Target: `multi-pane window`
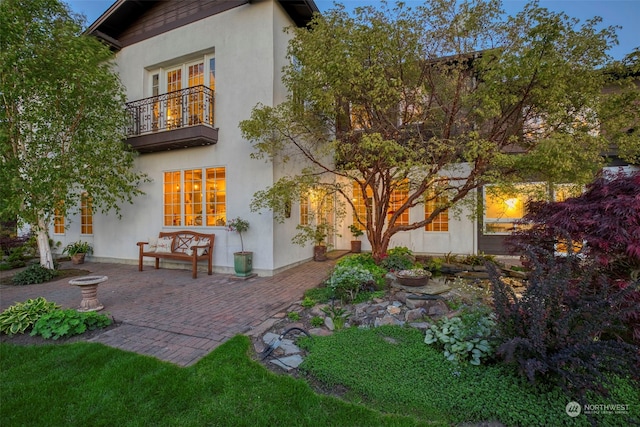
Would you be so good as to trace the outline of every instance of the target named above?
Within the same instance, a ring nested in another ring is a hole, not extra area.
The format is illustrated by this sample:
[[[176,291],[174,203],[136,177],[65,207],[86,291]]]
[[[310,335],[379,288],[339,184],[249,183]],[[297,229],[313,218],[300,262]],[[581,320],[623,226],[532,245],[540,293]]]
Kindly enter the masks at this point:
[[[84,193],[81,199],[81,234],[93,234],[93,216],[92,201],[88,194]]]
[[[164,198],[164,226],[178,226],[182,225],[181,202],[181,172],[177,171],[172,172],[164,172],[164,186],[163,190]]]
[[[303,196],[300,201],[300,214],[299,225],[310,225],[312,221],[312,217],[311,200],[309,196]]]
[[[222,167],[205,169],[206,179],[205,183],[206,187],[206,222],[207,226],[224,226],[226,223],[226,170]]]
[[[432,232],[449,232],[449,215],[448,208],[435,216],[432,221],[425,226],[425,231]],[[438,194],[435,198],[433,192],[427,194],[427,200],[425,204],[425,219],[428,219],[435,210],[448,202],[446,194]]]
[[[358,218],[364,223],[366,224],[367,218],[367,210],[364,197],[360,186],[355,183],[353,185],[353,194],[352,201],[356,210],[353,212],[352,223],[361,230],[365,228],[358,222]],[[371,201],[372,193],[371,188],[367,187],[367,198]]]
[[[389,205],[389,209],[387,213],[387,220],[390,220],[391,216],[407,201],[409,188],[407,181],[395,187],[391,194]],[[353,215],[353,223],[357,225],[356,213],[363,222],[366,222],[367,216],[367,211],[364,198],[361,190],[359,186],[354,183],[353,190],[353,197],[352,201],[356,210]],[[409,210],[405,209],[396,220],[395,225],[409,225]],[[372,197],[372,190],[367,187],[367,197],[370,201]]]
[[[65,232],[65,219],[60,209],[55,209],[54,213],[54,217],[53,221],[54,225],[54,233],[57,234],[64,234]]]
[[[167,101],[167,128],[173,128],[179,126],[182,121],[182,106],[181,97],[173,95],[169,97]],[[167,89],[167,93],[176,92],[182,88],[182,69],[180,68],[166,72]]]
[[[187,226],[191,227],[210,226],[224,226],[226,222],[226,175],[224,166],[215,168],[195,169],[180,171],[165,172],[163,192],[164,198],[164,226]]]
[[[390,220],[391,216],[397,212],[400,208],[408,199],[409,189],[408,183],[409,182],[405,181],[401,183],[396,185],[391,194],[389,206],[389,210],[387,213],[387,220]],[[405,209],[396,220],[395,225],[409,225],[409,210]]]
[[[189,93],[188,104],[189,125],[198,124],[204,122],[204,94],[201,90]],[[204,85],[204,62],[188,65],[188,87],[192,88],[193,87]]]
[[[147,89],[149,95],[158,99],[154,102],[152,119],[152,130],[165,127],[169,129],[185,126],[190,126],[204,123],[213,125],[214,106],[213,97],[208,95],[208,88],[215,92],[215,58],[210,55],[205,55],[191,61],[165,68],[150,70],[149,75],[150,85]]]

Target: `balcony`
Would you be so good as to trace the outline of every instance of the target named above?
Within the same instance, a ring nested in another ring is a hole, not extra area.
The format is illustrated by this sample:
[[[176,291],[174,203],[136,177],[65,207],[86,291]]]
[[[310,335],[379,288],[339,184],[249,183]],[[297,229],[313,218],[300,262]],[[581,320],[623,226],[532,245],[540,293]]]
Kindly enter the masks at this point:
[[[148,153],[199,146],[211,145],[217,143],[218,137],[218,129],[213,127],[214,123],[214,93],[210,88],[200,85],[127,103],[126,108],[129,119],[129,124],[126,130],[128,143],[136,150],[141,153]]]

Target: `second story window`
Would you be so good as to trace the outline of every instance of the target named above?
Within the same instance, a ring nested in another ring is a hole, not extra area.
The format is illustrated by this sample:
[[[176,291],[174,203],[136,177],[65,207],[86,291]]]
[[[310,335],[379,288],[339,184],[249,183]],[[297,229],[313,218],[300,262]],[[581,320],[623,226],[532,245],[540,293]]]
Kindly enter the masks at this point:
[[[127,132],[129,136],[134,136],[164,130],[171,130],[179,128],[203,124],[213,126],[214,120],[215,58],[210,54],[195,58],[191,61],[160,68],[148,69],[145,88],[145,98],[127,103],[127,109],[130,115],[131,122]]]

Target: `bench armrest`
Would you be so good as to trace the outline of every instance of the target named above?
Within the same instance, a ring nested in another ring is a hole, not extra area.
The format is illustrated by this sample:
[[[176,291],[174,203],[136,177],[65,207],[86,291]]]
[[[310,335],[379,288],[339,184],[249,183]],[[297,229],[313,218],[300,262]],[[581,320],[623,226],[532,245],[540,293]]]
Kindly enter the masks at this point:
[[[150,243],[146,242],[137,242],[136,245],[139,246],[143,246]]]

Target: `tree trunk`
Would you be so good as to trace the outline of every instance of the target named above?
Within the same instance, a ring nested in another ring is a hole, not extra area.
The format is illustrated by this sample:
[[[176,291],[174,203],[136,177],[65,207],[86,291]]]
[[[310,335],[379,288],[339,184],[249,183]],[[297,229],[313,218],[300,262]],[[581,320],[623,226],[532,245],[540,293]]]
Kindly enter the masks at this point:
[[[37,242],[40,255],[40,265],[48,269],[54,269],[53,259],[48,237],[47,228],[45,221],[41,219],[39,219],[36,229]]]

